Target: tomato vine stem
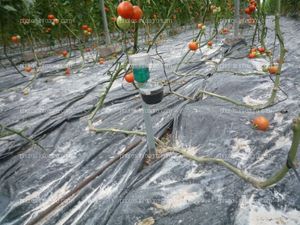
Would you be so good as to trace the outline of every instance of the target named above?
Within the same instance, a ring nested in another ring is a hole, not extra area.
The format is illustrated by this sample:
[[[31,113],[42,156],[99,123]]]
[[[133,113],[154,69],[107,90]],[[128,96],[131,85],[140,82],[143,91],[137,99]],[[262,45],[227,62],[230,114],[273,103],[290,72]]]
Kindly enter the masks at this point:
[[[216,158],[202,157],[198,157],[190,154],[186,149],[167,147],[167,151],[171,152],[175,152],[190,160],[194,161],[201,164],[216,164],[224,167],[232,172],[236,175],[256,188],[260,189],[264,189],[276,184],[280,181],[285,177],[289,170],[289,169],[286,163],[283,165],[281,169],[276,172],[273,176],[264,180],[255,177],[239,169],[230,163],[222,159]],[[293,134],[292,143],[288,153],[289,159],[293,164],[295,162],[297,154],[300,141],[300,114],[294,121],[292,127]]]

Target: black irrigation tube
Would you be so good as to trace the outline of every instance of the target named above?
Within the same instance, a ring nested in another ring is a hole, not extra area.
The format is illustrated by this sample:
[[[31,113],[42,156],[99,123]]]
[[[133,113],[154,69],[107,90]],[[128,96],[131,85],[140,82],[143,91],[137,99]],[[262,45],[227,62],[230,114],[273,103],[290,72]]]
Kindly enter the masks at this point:
[[[95,179],[106,171],[111,166],[121,159],[128,153],[140,144],[143,141],[140,139],[138,139],[132,143],[121,153],[117,155],[117,156],[110,160],[104,165],[102,167],[79,183],[76,187],[59,199],[54,203],[47,208],[45,210],[38,214],[38,216],[31,220],[25,223],[25,225],[32,225],[36,224],[44,218],[61,204],[65,201],[70,198],[76,194],[82,189],[92,182]]]

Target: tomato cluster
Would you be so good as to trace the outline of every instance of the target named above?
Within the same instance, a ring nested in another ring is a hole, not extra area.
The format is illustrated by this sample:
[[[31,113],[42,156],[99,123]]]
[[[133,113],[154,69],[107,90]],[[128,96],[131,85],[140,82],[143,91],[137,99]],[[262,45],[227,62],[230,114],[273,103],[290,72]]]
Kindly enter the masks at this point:
[[[19,43],[21,39],[20,35],[13,35],[11,38],[11,40],[13,43],[18,44]]]
[[[201,30],[205,30],[206,28],[206,27],[203,23],[199,23],[198,25],[197,23],[197,28]]]
[[[249,3],[248,7],[246,8],[245,9],[245,13],[249,15],[250,15],[254,12],[255,12],[257,4],[255,0],[250,0]]]
[[[251,49],[249,55],[248,53],[248,58],[253,59],[261,56],[262,55],[269,55],[270,53],[269,51],[265,51],[267,50],[263,47],[259,47],[257,48],[255,47]],[[279,69],[278,66],[278,65],[271,64],[269,67],[265,66],[263,66],[263,71],[265,72],[269,72],[270,74],[274,74],[274,75],[278,74]]]
[[[52,14],[48,14],[48,17],[47,18],[53,22],[50,23],[54,26],[59,24],[59,19],[58,19]]]
[[[90,36],[91,35],[93,31],[92,28],[91,28],[87,25],[85,24],[81,26],[82,31],[83,29],[83,34],[87,36]]]
[[[143,15],[143,12],[139,6],[134,6],[128,1],[124,1],[120,3],[117,8],[118,17],[116,20],[117,25],[120,29],[124,30],[128,30],[130,27],[132,22],[139,22]]]
[[[211,5],[210,8],[213,14],[215,14],[221,12],[221,7],[217,7],[216,5]]]
[[[266,52],[265,48],[263,47],[255,48],[255,47],[251,49],[249,54],[248,57],[248,58],[252,59],[260,56]]]

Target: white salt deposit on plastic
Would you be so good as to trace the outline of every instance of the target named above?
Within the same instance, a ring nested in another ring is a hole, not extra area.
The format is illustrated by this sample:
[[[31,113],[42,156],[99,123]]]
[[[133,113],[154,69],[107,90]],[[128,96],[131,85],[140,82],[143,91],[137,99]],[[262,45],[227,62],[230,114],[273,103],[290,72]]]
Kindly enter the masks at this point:
[[[178,188],[172,190],[165,198],[161,204],[164,210],[168,211],[169,212],[177,212],[185,209],[191,205],[196,203],[200,201],[202,197],[202,193],[199,189],[195,188],[195,185],[190,185],[188,186],[182,186]]]
[[[244,165],[248,159],[250,155],[251,151],[251,149],[249,145],[251,141],[246,139],[238,138],[234,138],[234,143],[232,146],[231,158],[236,159],[236,158],[240,160],[239,161],[238,166]]]
[[[252,225],[300,225],[300,212],[296,210],[290,210],[288,211],[275,209],[272,205],[264,206],[258,202],[254,202],[254,195],[248,200],[242,199],[243,204],[241,205],[236,217],[236,221],[234,225],[243,225],[247,224]],[[284,197],[280,194],[279,197],[281,199]]]
[[[187,171],[186,175],[184,176],[188,179],[192,179],[200,177],[205,174],[205,171],[199,171],[197,170],[198,166],[198,164],[194,162],[192,162],[193,166],[193,168]]]
[[[258,99],[254,97],[253,99],[251,96],[246,96],[243,98],[243,102],[246,104],[251,105],[256,105],[265,104],[267,101],[267,99]]]

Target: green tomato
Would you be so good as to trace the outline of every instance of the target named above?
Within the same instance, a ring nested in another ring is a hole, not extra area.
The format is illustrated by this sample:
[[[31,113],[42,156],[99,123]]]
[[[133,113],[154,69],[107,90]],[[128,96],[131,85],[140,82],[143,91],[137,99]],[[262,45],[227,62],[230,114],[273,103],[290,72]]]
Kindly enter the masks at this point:
[[[130,20],[122,18],[123,17],[119,16],[118,17],[116,22],[118,27],[123,30],[127,30],[129,29],[131,25]]]

